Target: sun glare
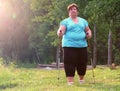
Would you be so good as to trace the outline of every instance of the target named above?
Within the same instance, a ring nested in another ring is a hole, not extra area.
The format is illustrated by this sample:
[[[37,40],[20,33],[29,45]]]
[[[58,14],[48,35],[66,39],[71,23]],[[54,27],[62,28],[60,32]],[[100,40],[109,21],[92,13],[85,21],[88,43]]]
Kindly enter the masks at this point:
[[[12,13],[12,8],[9,2],[1,2],[0,7],[0,12],[1,14],[0,15],[4,17],[10,17]]]
[[[16,15],[15,10],[10,1],[5,0],[4,2],[4,0],[2,1],[0,0],[0,28],[3,27],[7,27],[7,24],[11,22],[11,20],[15,19],[16,17]]]

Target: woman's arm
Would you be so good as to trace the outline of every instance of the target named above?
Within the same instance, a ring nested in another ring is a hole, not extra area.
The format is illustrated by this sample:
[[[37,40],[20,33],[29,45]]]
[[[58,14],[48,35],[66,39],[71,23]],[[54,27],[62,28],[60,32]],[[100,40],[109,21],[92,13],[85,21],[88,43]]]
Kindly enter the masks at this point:
[[[66,28],[66,27],[62,25],[60,25],[59,30],[58,28],[57,35],[60,37],[62,37],[65,32]]]
[[[86,34],[86,36],[89,40],[92,36],[92,33],[90,28],[88,27],[85,28]]]

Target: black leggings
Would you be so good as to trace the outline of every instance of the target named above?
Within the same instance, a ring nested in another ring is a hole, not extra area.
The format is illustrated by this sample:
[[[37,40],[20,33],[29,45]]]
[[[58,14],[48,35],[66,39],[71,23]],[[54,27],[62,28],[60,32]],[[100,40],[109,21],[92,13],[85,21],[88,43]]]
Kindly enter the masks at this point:
[[[69,76],[73,77],[75,74],[75,70],[77,70],[78,75],[85,75],[86,71],[87,64],[88,58],[87,51],[87,47],[83,48],[78,48],[64,47],[63,50],[63,56],[64,62],[64,66],[66,77],[70,77]]]

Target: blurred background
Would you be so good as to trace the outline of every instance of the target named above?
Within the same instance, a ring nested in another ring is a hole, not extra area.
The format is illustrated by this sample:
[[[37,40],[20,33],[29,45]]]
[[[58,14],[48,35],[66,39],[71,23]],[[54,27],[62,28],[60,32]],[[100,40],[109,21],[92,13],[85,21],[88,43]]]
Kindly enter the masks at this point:
[[[68,4],[75,2],[79,7],[79,16],[85,18],[89,23],[89,27],[91,28],[93,35],[92,39],[89,40],[89,49],[88,47],[89,55],[89,60],[93,59],[93,64],[95,68],[97,64],[98,65],[110,65],[114,63],[118,65],[120,64],[120,0],[0,0],[0,58],[2,59],[3,63],[7,65],[11,63],[11,62],[17,65],[21,63],[42,64],[49,64],[57,61],[59,53],[60,41],[56,33],[59,26],[60,21],[68,16],[67,8]],[[90,64],[90,60],[89,63],[87,64]]]

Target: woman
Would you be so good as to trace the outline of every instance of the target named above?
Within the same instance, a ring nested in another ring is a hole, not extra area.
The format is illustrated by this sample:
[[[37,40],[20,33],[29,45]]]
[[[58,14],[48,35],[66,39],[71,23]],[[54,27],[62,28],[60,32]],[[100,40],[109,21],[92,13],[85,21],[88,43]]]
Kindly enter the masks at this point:
[[[64,66],[65,72],[67,79],[68,85],[72,85],[74,82],[75,71],[76,69],[79,76],[79,82],[82,84],[84,81],[84,76],[86,72],[87,63],[88,59],[87,50],[87,42],[86,38],[91,38],[92,34],[90,29],[88,25],[88,22],[84,19],[80,17],[78,17],[78,7],[75,3],[71,3],[73,4],[68,5],[67,9],[68,11],[69,17],[65,19],[60,22],[60,26],[57,32],[57,35],[60,37],[62,37],[63,56],[64,62]]]

